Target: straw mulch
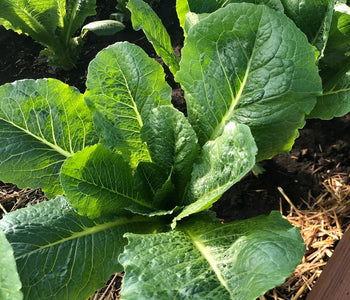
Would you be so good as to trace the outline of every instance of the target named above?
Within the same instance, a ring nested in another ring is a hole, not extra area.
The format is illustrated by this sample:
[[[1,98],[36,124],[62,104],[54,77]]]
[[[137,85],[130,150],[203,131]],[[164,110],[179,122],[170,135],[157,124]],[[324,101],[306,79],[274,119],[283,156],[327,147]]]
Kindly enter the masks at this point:
[[[284,284],[270,291],[264,296],[260,297],[259,300],[287,300],[306,299],[307,294],[312,288],[327,262],[332,255],[337,242],[342,238],[343,234],[350,224],[350,187],[348,174],[339,174],[328,179],[323,182],[324,192],[316,198],[309,196],[308,202],[304,202],[306,208],[300,209],[296,208],[280,187],[279,190],[284,200],[288,202],[290,206],[290,212],[286,217],[291,224],[300,228],[304,240],[306,244],[306,252],[301,263],[296,269],[294,273],[286,280]]]

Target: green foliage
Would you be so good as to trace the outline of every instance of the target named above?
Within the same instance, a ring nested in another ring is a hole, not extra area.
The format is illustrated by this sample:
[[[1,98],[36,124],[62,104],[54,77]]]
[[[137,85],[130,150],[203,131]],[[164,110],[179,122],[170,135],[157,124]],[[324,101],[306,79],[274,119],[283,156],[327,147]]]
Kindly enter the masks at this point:
[[[14,0],[2,0],[0,3],[0,22],[6,29],[10,29],[20,34],[27,34],[46,48],[40,53],[48,57],[48,61],[52,67],[57,67],[65,69],[70,69],[75,66],[83,41],[81,36],[73,37],[75,33],[83,24],[87,17],[95,14],[96,0],[29,0],[31,1],[23,0],[18,1]],[[116,22],[108,22],[108,26],[105,24],[94,24],[84,28],[88,31],[91,26],[95,33],[117,32],[124,28],[123,24]]]
[[[254,299],[284,280],[300,261],[305,248],[299,232],[276,212],[269,216],[222,224],[208,210],[220,196],[250,171],[256,161],[290,149],[300,127],[321,93],[321,82],[316,65],[316,54],[306,37],[287,16],[266,6],[252,3],[231,3],[201,18],[188,30],[180,64],[172,70],[185,91],[188,108],[188,118],[171,106],[171,89],[165,81],[163,69],[139,47],[125,42],[112,45],[100,52],[89,66],[85,95],[56,80],[25,80],[0,87],[0,178],[32,187],[41,186],[52,197],[63,194],[50,201],[7,214],[0,224],[13,248],[25,299],[85,299],[101,286],[113,273],[126,269],[122,299]],[[133,15],[150,10],[139,0],[129,2]],[[149,30],[151,22],[143,22],[139,15],[134,18],[145,31]]]
[[[286,15],[292,19],[296,24],[307,36],[311,44],[315,46],[319,51],[322,57],[327,42],[333,13],[335,0],[281,0],[284,7],[284,11]]]
[[[288,19],[280,15],[279,20],[271,19],[270,26],[278,27],[284,38],[291,32],[295,32],[295,38],[282,41],[281,45],[290,43],[289,47],[293,47],[292,42],[300,43],[303,38],[301,31],[307,36],[309,43],[317,49],[316,57],[323,84],[323,94],[318,97],[315,105],[310,102],[310,107],[295,114],[293,120],[288,119],[288,123],[300,124],[294,128],[303,126],[302,118],[305,113],[311,118],[329,119],[347,114],[350,110],[349,78],[346,73],[350,70],[349,54],[350,50],[349,28],[350,16],[350,9],[348,1],[324,0],[235,0],[224,1],[212,0],[177,0],[176,5],[177,14],[186,39],[184,51],[191,48],[187,42],[187,36],[193,26],[192,43],[202,44],[206,47],[218,47],[217,56],[212,48],[212,55],[206,55],[207,60],[204,64],[209,64],[221,66],[223,70],[228,68],[226,59],[220,63],[217,59],[213,59],[213,55],[220,58],[220,51],[229,51],[223,46],[221,30],[230,32],[230,28],[219,27],[219,17],[224,18],[226,13],[216,12],[235,3],[243,19],[242,23],[249,22],[250,14],[243,10],[248,2],[264,6],[264,16],[274,13],[269,8],[285,15]],[[274,146],[267,145],[268,149],[262,152],[261,142],[268,143],[272,140],[260,142],[254,128],[260,131],[260,124],[256,126],[249,121],[250,116],[256,121],[256,117],[252,112],[249,117],[245,116],[238,121],[250,125],[259,147],[259,153],[258,160],[270,157],[276,153],[270,152],[281,143],[285,148],[280,147],[277,151],[289,150],[296,136],[296,131],[287,133],[288,129],[280,127],[283,141],[274,141]],[[239,33],[231,43],[236,43],[236,48],[229,57],[233,58],[235,69],[238,56],[234,52],[242,53],[243,60],[250,61],[248,57],[264,60],[274,51],[269,49],[263,52],[255,51],[251,52],[241,40],[240,32],[245,30],[247,35],[250,28],[245,28],[235,25]],[[261,28],[256,36],[256,41],[265,40],[266,45],[270,29],[264,28],[264,24],[260,24]],[[146,23],[156,22],[156,18],[151,15],[134,23],[135,27],[144,29]],[[254,87],[255,93],[251,98],[265,98],[258,93],[265,94],[265,90],[259,85]],[[173,72],[176,79],[184,86],[186,99],[194,96],[186,92],[186,83],[181,81],[181,76]],[[134,5],[131,10],[133,15],[141,15],[141,5]],[[228,78],[234,95],[239,84],[232,78]],[[203,75],[205,80],[211,80],[217,75],[211,71]],[[241,74],[242,70],[233,70],[240,82],[247,83],[242,81],[245,77]],[[286,71],[293,72],[286,63],[281,69],[281,75]],[[310,90],[319,90],[319,86],[313,85],[317,82],[312,78]],[[207,113],[195,108],[195,113],[206,117]],[[219,96],[210,91],[208,101]],[[153,33],[152,42],[162,46],[162,40],[154,41],[155,34]],[[196,81],[201,75],[202,69],[198,67]],[[295,87],[299,88],[298,75],[293,78],[296,82]],[[189,69],[197,69],[193,66],[194,60],[189,63]],[[208,26],[206,18],[211,18],[212,26]],[[282,32],[287,26],[291,26],[291,31]],[[211,43],[206,40],[207,36],[213,36]],[[189,81],[193,80],[191,75],[185,74]],[[252,45],[258,49],[262,46],[257,43]],[[189,59],[189,52],[181,63]],[[289,24],[291,19],[298,28]],[[202,94],[207,92],[201,84]],[[253,12],[255,21],[260,18]],[[310,66],[305,69],[310,69],[313,60],[309,59]],[[222,81],[217,90],[221,93]],[[157,28],[162,26],[157,19]],[[165,32],[165,27],[156,30]],[[265,75],[261,76],[262,81],[266,80]],[[206,127],[206,130],[213,130],[213,127]],[[203,30],[199,32],[200,27],[203,23]],[[303,97],[299,92],[296,98]],[[282,108],[276,103],[275,108]],[[201,53],[197,59],[202,60]],[[296,100],[296,111],[298,111],[298,105]],[[215,42],[213,31],[217,37]],[[168,64],[164,54],[164,62]],[[287,91],[289,82],[285,84]],[[296,115],[299,115],[299,121],[297,121]],[[280,81],[273,79],[273,83]],[[208,119],[208,126],[212,120]],[[264,124],[263,127],[273,125]],[[225,95],[225,100],[230,98]],[[143,0],[137,0],[138,4]],[[203,100],[203,94],[199,97]],[[300,70],[304,67],[299,65]],[[206,65],[204,71],[208,69]],[[289,144],[286,143],[289,138]]]
[[[150,42],[152,43],[157,54],[163,58],[164,62],[168,65],[170,69],[174,74],[178,71],[179,67],[179,60],[173,50],[171,43],[170,38],[161,21],[154,11],[151,8],[151,7],[141,0],[128,0],[127,8],[131,11],[131,18],[134,29],[137,30],[142,29]],[[143,17],[147,15],[147,18]]]
[[[326,49],[325,48],[324,56],[320,61],[320,68],[321,74],[324,84],[323,88],[324,92],[322,96],[318,98],[317,104],[309,117],[314,118],[329,119],[344,115],[350,111],[350,95],[349,91],[350,83],[350,78],[348,74],[350,67],[350,60],[349,56],[350,46],[350,34],[349,30],[350,20],[350,7],[345,4],[337,4],[335,8]]]
[[[1,255],[0,260],[0,299],[13,300],[19,300],[23,299],[23,295],[20,290],[22,285],[17,271],[17,268],[13,251],[11,244],[7,241],[6,237],[3,231],[0,228],[0,251]]]
[[[192,27],[188,34],[182,53],[180,69],[175,78],[184,88],[189,120],[197,134],[201,145],[221,134],[227,122],[234,121],[248,125],[251,129],[259,149],[258,160],[270,158],[277,153],[290,150],[298,134],[297,129],[304,126],[304,115],[311,111],[315,103],[315,95],[321,94],[321,84],[314,58],[315,54],[305,37],[287,17],[264,6],[257,6],[249,4],[231,4],[224,9],[218,10]],[[281,123],[282,119],[289,121]],[[308,77],[308,81],[301,80]],[[266,71],[274,69],[273,72]]]
[[[55,79],[40,79],[38,80],[23,80],[10,84],[6,84],[0,87],[0,178],[6,182],[14,182],[20,187],[42,188],[48,197],[52,197],[63,192],[59,182],[59,174],[62,164],[66,158],[81,150],[87,145],[94,145],[97,141],[97,136],[92,127],[92,117],[84,102],[83,95],[77,90]]]
[[[125,241],[122,235],[126,232],[151,232],[161,228],[161,223],[139,217],[129,218],[117,217],[113,219],[101,218],[94,220],[77,214],[62,195],[52,200],[7,214],[0,222],[0,226],[4,231],[8,240],[12,244],[23,287],[24,299],[36,299],[40,300],[53,299],[86,299],[105,283],[111,274],[122,271],[122,267],[118,262],[118,256],[123,250]]]
[[[258,217],[248,220],[225,224],[221,224],[208,214],[193,216],[188,219],[171,232],[156,234],[126,234],[129,242],[119,261],[125,266],[126,275],[124,279],[121,293],[124,300],[141,299],[220,299],[253,300],[277,284],[282,284],[284,280],[294,269],[294,257],[304,255],[304,244],[297,229],[292,227],[278,212],[274,212],[267,216]],[[149,265],[153,265],[155,270],[149,269]]]

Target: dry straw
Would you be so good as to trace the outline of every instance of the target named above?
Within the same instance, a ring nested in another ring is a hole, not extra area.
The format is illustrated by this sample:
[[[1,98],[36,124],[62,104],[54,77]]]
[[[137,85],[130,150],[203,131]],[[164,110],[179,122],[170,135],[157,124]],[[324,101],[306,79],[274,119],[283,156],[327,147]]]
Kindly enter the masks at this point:
[[[288,202],[290,206],[290,212],[286,217],[291,224],[300,228],[304,240],[306,244],[306,252],[301,263],[296,269],[294,273],[280,286],[270,291],[264,296],[260,297],[260,300],[288,300],[305,299],[308,293],[312,288],[327,262],[332,255],[337,242],[342,238],[344,232],[350,224],[350,187],[348,174],[339,174],[328,179],[323,182],[324,191],[318,197],[314,198],[310,195],[308,201],[304,202],[306,208],[296,208],[289,198],[284,192],[282,188],[278,188],[284,200]]]

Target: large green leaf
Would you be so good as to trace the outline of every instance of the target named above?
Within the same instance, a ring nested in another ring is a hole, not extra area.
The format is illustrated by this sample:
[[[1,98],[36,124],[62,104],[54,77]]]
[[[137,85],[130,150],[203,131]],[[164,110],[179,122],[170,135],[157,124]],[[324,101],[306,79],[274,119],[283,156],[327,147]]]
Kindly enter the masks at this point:
[[[322,55],[327,42],[332,19],[335,0],[280,0],[284,7],[284,11],[287,16],[293,20],[296,24],[307,36],[311,44],[315,45]]]
[[[349,77],[348,72],[350,69],[350,59],[348,54],[350,50],[350,8],[345,4],[337,4],[335,7],[330,33],[326,49],[325,48],[324,56],[320,61],[320,69],[324,84],[322,96],[318,97],[316,106],[308,117],[313,118],[330,119],[334,117],[342,116],[350,111]]]
[[[125,42],[123,43],[117,43],[101,51],[89,65],[87,80],[87,90],[85,94],[85,98],[87,103],[94,113],[94,122],[101,135],[103,143],[109,147],[122,152],[125,157],[130,157],[130,163],[135,168],[140,160],[150,160],[146,144],[142,142],[140,132],[144,122],[148,117],[151,112],[152,108],[162,105],[171,105],[171,89],[165,81],[163,68],[155,61],[147,56],[147,54],[138,46]]]
[[[311,118],[318,118],[326,120],[332,119],[334,117],[339,117],[344,115],[350,112],[350,74],[346,73],[340,78],[339,77],[337,84],[329,90],[324,92],[323,95],[317,98],[317,104],[308,117]]]
[[[126,235],[129,241],[125,251],[120,258],[120,262],[124,265],[125,271],[122,290],[122,300],[147,299],[161,300],[176,299],[192,299],[253,300],[269,289],[277,285],[282,284],[285,278],[290,275],[302,258],[305,248],[303,241],[297,228],[293,227],[277,212],[273,212],[268,216],[262,216],[246,220],[225,224],[221,224],[201,215],[189,218],[186,222],[178,226],[176,230],[165,233],[144,235],[130,234]]]
[[[61,181],[65,194],[72,205],[77,210],[79,214],[86,215],[91,218],[114,215],[120,212],[126,208],[134,210],[138,208],[145,212],[150,211],[152,205],[143,199],[134,189],[133,171],[129,165],[120,154],[113,153],[100,144],[89,147],[67,159],[63,165],[61,172]]]
[[[180,23],[180,25],[183,29],[186,37],[187,35],[187,29],[185,26],[186,14],[190,12],[201,15],[213,12],[222,7],[231,3],[246,3],[263,4],[274,9],[283,13],[284,9],[281,0],[176,0],[176,9],[177,13]]]
[[[219,199],[224,192],[237,182],[252,169],[255,163],[255,157],[257,152],[257,148],[253,137],[248,126],[241,124],[237,124],[230,122],[225,127],[223,134],[213,141],[209,141],[204,145],[200,159],[194,165],[191,179],[185,201],[188,206],[175,218],[175,222],[189,215],[211,207],[213,203]],[[173,227],[176,225],[174,221]]]
[[[251,129],[259,150],[257,160],[269,158],[278,153],[290,150],[300,128],[305,124],[304,117],[314,107],[316,95],[321,94],[321,82],[315,62],[315,52],[303,33],[286,16],[267,7],[244,3],[231,4],[215,12],[192,27],[188,33],[187,41],[182,51],[182,58],[176,78],[182,85],[185,92],[189,119],[197,134],[200,144],[205,144],[208,140],[212,140],[221,135],[227,122],[232,121],[247,124]]]
[[[48,0],[44,1],[40,0],[0,0],[0,24],[4,25],[5,28],[13,30],[17,32],[27,34],[37,41],[46,45],[50,43],[54,38],[54,33],[59,21],[58,8],[57,0]]]
[[[15,183],[21,187],[42,188],[49,197],[62,193],[58,175],[63,161],[74,153],[96,142],[96,137],[92,127],[92,120],[89,109],[85,105],[82,94],[77,90],[55,79],[41,79],[36,81],[32,80],[23,80],[10,84],[6,84],[0,87],[0,180]]]
[[[45,300],[49,299],[72,300],[79,299],[84,300],[93,294],[95,290],[101,288],[111,275],[122,270],[117,258],[123,250],[125,241],[122,235],[126,232],[155,232],[160,225],[155,222],[150,222],[149,218],[117,218],[113,220],[101,219],[93,221],[77,214],[63,197],[60,196],[53,200],[7,214],[0,222],[0,226],[4,231],[7,238],[14,248],[14,253],[23,287],[23,293],[26,300]]]
[[[170,71],[174,74],[178,71],[179,67],[179,59],[174,52],[172,46],[171,42],[170,37],[161,21],[157,15],[148,4],[141,0],[129,0],[127,6],[131,13],[131,18],[134,30],[142,29],[144,32],[148,40],[152,43],[154,48],[156,52],[164,61],[167,66],[169,66]]]
[[[19,300],[23,299],[23,295],[20,290],[22,285],[21,284],[17,269],[12,247],[7,240],[5,235],[0,228],[0,254],[1,252],[0,261],[0,299],[9,300]]]
[[[194,160],[199,156],[199,148],[196,135],[193,129],[183,114],[177,110],[169,106],[164,106],[153,110],[148,120],[146,121],[141,133],[144,141],[146,141],[153,163],[155,167],[149,175],[149,182],[152,182],[152,176],[159,176],[164,173],[161,183],[163,185],[170,175],[175,188],[177,198],[180,203],[170,203],[172,207],[167,208],[172,208],[176,205],[181,205],[185,189],[190,179]],[[157,191],[157,187],[151,187],[155,194]]]

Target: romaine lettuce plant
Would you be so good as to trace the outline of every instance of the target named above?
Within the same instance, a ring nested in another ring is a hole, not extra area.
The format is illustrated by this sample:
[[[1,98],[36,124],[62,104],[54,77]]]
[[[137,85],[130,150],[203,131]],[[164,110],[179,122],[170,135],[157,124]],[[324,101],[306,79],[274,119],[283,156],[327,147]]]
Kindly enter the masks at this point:
[[[2,0],[0,3],[0,22],[6,29],[10,29],[20,34],[22,33],[28,35],[46,48],[40,53],[48,57],[48,61],[52,67],[57,67],[65,69],[70,69],[75,66],[83,41],[83,37],[86,31],[92,31],[98,34],[113,34],[123,29],[124,25],[118,21],[108,20],[92,22],[84,27],[80,36],[73,37],[76,31],[80,29],[87,17],[95,14],[96,0],[47,0],[43,1],[39,0]]]
[[[323,84],[323,94],[318,97],[315,106],[307,118],[314,118],[329,119],[347,114],[350,110],[350,97],[348,92],[350,84],[348,73],[350,69],[349,57],[350,45],[349,34],[350,8],[345,1],[327,0],[312,0],[308,1],[292,0],[225,0],[221,1],[215,0],[177,0],[176,8],[181,27],[183,27],[185,38],[193,25],[208,17],[212,13],[230,4],[235,3],[240,7],[245,8],[243,2],[253,3],[259,5],[264,5],[282,14],[287,15],[307,37],[309,42],[317,49],[317,61]],[[148,5],[141,0],[129,0],[128,7],[132,13],[132,20],[135,30],[143,29],[147,37],[153,45],[157,54],[161,56],[175,76],[179,68],[179,61],[172,49],[169,36],[161,21]],[[186,100],[188,97],[186,87],[183,86]],[[185,39],[185,49],[189,48]],[[217,32],[218,38],[221,33]],[[175,79],[180,80],[176,75]]]
[[[208,210],[222,194],[251,170],[256,161],[289,149],[321,92],[321,82],[315,62],[316,54],[306,37],[288,17],[266,6],[244,3],[234,3],[216,11],[190,28],[176,76],[186,92],[188,118],[171,106],[171,89],[165,81],[162,67],[137,46],[125,42],[113,45],[101,51],[89,65],[85,95],[55,79],[25,80],[0,86],[0,179],[24,186],[41,187],[52,200],[7,214],[0,220],[0,225],[13,249],[25,299],[86,299],[115,272],[125,271],[121,299],[254,299],[284,280],[299,263],[304,252],[304,244],[298,231],[276,212],[251,219],[223,224]],[[131,0],[129,5],[138,4],[137,0]]]

